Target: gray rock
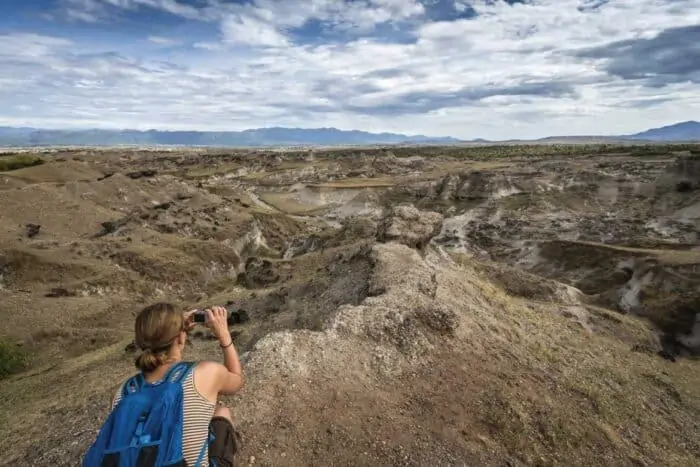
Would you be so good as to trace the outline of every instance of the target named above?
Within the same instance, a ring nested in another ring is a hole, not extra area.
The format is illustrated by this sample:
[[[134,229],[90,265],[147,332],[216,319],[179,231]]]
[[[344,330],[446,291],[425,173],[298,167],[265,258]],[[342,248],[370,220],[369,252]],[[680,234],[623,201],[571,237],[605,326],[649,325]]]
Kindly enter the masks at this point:
[[[439,233],[442,227],[443,216],[435,212],[418,210],[414,205],[403,204],[393,208],[392,213],[384,219],[378,233],[378,240],[382,242],[388,242],[393,241],[404,244],[413,248],[421,248],[427,244],[433,237]]]

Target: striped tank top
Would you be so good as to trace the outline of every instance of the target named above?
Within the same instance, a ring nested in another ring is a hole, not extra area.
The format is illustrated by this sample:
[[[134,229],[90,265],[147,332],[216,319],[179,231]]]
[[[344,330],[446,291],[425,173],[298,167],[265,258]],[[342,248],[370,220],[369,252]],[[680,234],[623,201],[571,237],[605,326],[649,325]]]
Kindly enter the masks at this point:
[[[216,404],[210,401],[200,394],[196,388],[194,383],[195,365],[190,373],[183,381],[183,399],[184,409],[183,432],[183,454],[188,465],[194,466],[198,458],[204,442],[208,440],[209,426],[215,410]],[[115,395],[112,404],[113,410],[121,398],[123,383]],[[207,465],[208,453],[208,446],[205,450],[203,459],[205,459],[204,465]]]

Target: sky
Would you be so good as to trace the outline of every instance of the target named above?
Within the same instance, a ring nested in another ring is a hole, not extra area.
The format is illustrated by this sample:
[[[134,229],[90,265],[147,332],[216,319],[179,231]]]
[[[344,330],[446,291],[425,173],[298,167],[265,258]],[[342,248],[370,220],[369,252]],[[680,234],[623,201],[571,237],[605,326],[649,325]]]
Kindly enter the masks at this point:
[[[220,131],[277,126],[307,128],[329,127],[370,131],[489,139],[534,138],[556,135],[621,135],[687,120],[700,120],[700,0],[0,0],[0,125],[48,128],[111,128]]]

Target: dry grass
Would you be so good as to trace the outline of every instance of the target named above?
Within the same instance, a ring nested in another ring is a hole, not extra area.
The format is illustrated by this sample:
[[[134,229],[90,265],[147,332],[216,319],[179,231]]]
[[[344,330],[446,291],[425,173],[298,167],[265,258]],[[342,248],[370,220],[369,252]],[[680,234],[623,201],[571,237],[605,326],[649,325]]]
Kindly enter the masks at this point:
[[[657,259],[661,264],[672,266],[679,266],[700,264],[700,250],[654,249],[637,248],[618,245],[605,244],[596,242],[576,241],[559,241],[551,243],[567,244],[592,247],[599,250],[600,254],[606,256],[616,256],[622,254],[627,256],[631,255],[642,257]]]
[[[240,176],[240,180],[251,182],[258,182],[267,177],[269,172],[262,170],[258,170],[256,171],[250,171],[246,174],[241,177]]]
[[[340,180],[329,182],[308,185],[312,187],[325,188],[386,188],[395,186],[397,183],[396,179],[389,177],[380,177],[376,178],[347,178]]]
[[[467,167],[472,170],[493,170],[508,169],[513,168],[515,164],[511,163],[505,163],[498,161],[476,161],[468,164]]]
[[[591,334],[569,318],[556,312],[559,307],[553,304],[537,310],[521,299],[504,297],[500,291],[482,286],[491,303],[490,309],[500,311],[489,320],[498,331],[492,337],[504,334],[503,319],[507,319],[513,326],[506,336],[511,348],[507,355],[517,356],[517,374],[529,379],[528,372],[543,371],[542,377],[524,386],[520,381],[514,387],[506,382],[492,382],[498,390],[489,392],[487,418],[494,418],[499,437],[507,443],[511,452],[531,453],[523,461],[531,463],[547,457],[546,463],[572,462],[581,452],[601,443],[604,450],[619,449],[631,458],[640,455],[652,464],[668,456],[674,459],[673,465],[684,465],[700,452],[697,427],[693,428],[692,419],[700,414],[700,393],[692,386],[699,383],[697,372],[691,371],[692,361],[670,366],[652,355],[630,353],[630,340],[619,338],[625,334],[624,329],[641,341],[650,339],[650,332],[638,320],[622,317],[614,324],[615,328]],[[679,436],[683,437],[687,451],[680,449],[670,452],[665,449]],[[588,308],[605,320],[618,318],[606,310]],[[680,433],[673,427],[680,423],[691,431]],[[543,385],[548,388],[545,392],[533,388]],[[538,445],[548,448],[542,452],[537,449]],[[639,443],[643,440],[645,444],[640,450]],[[670,419],[664,414],[674,413]]]
[[[66,161],[56,162],[53,161],[44,163],[30,164],[6,174],[31,183],[44,183],[48,182],[63,183],[71,181],[94,181],[101,177],[102,173],[94,169],[86,163],[75,161]]]
[[[185,174],[185,178],[196,179],[204,179],[212,176],[228,174],[243,167],[241,164],[232,162],[227,162],[220,164],[207,167],[187,167]]]
[[[267,192],[259,194],[259,198],[279,211],[284,213],[298,215],[308,215],[319,209],[319,205],[301,203],[293,199],[294,195],[293,193],[281,193]]]

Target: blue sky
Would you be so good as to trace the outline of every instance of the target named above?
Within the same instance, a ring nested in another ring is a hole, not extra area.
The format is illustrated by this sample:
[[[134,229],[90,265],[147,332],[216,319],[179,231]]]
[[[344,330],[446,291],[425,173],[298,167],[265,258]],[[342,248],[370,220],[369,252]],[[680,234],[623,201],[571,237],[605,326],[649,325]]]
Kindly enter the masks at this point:
[[[685,120],[700,120],[700,0],[158,0],[0,0],[0,125],[51,128],[105,128],[229,130],[271,126],[327,127],[475,138],[528,138],[562,134],[621,134]]]

